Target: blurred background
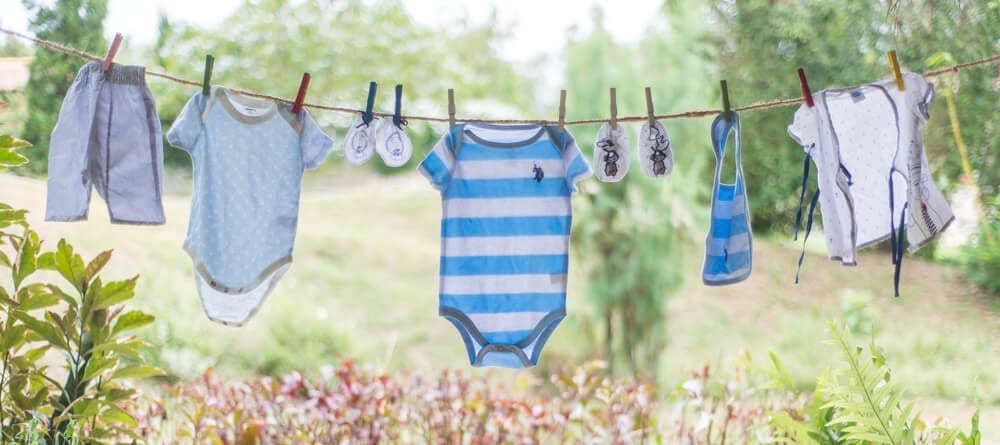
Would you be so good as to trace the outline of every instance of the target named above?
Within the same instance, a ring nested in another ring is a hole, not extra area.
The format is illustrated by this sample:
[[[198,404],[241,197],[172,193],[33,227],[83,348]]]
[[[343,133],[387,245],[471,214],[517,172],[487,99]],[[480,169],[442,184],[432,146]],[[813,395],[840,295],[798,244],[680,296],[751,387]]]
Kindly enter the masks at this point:
[[[151,1],[100,0],[0,1],[0,26],[103,55],[115,31],[126,36],[117,60],[200,81],[206,53],[216,56],[213,83],[293,98],[303,71],[313,75],[306,102],[363,108],[369,80],[380,83],[377,111],[392,111],[392,85],[404,84],[404,114],[447,116],[447,88],[455,88],[459,117],[555,119],[560,88],[567,90],[567,119],[607,117],[610,87],[617,87],[619,115],[646,115],[643,87],[651,87],[657,114],[721,107],[718,79],[727,79],[733,106],[800,95],[795,69],[803,66],[814,91],[890,78],[885,52],[895,48],[905,69],[923,72],[1000,53],[1000,1],[702,0],[535,1],[385,0],[293,1],[289,0]],[[708,118],[665,120],[676,159],[673,175],[663,181],[645,178],[636,164],[622,183],[585,182],[575,202],[568,317],[551,337],[538,367],[520,374],[539,377],[593,359],[606,360],[613,375],[640,376],[671,388],[688,378],[687,371],[711,364],[724,372],[745,357],[776,353],[790,370],[793,386],[807,390],[831,363],[825,321],[849,325],[862,343],[873,337],[892,359],[894,378],[902,381],[923,412],[961,418],[982,407],[984,428],[1000,436],[1000,181],[1000,72],[995,64],[932,78],[937,93],[924,135],[933,177],[949,198],[959,218],[942,237],[903,262],[901,298],[893,298],[889,246],[870,247],[852,269],[826,260],[822,235],[810,237],[800,285],[793,282],[801,244],[791,241],[804,153],[786,134],[795,106],[743,112],[743,154],[756,246],[753,275],[747,282],[719,288],[703,287],[699,278],[706,231],[713,163]],[[308,374],[349,359],[388,372],[469,368],[455,328],[436,316],[440,197],[413,169],[447,127],[411,121],[408,131],[417,153],[404,168],[387,169],[377,157],[360,168],[348,165],[338,150],[353,115],[312,111],[338,147],[320,169],[306,173],[293,266],[253,320],[240,329],[217,325],[202,315],[188,257],[181,251],[190,203],[190,162],[185,152],[166,146],[168,224],[156,227],[110,226],[103,203],[94,198],[90,222],[43,223],[48,138],[64,94],[83,61],[0,35],[0,129],[36,144],[24,152],[32,163],[0,176],[0,200],[31,211],[29,218],[45,239],[67,238],[88,256],[113,246],[112,276],[141,275],[134,304],[158,317],[143,335],[159,348],[150,360],[183,382],[210,368],[225,376],[280,375],[296,369]],[[165,130],[197,88],[149,78]],[[597,125],[570,128],[589,159]],[[468,372],[507,381],[511,372],[474,369]],[[637,140],[638,125],[628,124],[630,140]]]

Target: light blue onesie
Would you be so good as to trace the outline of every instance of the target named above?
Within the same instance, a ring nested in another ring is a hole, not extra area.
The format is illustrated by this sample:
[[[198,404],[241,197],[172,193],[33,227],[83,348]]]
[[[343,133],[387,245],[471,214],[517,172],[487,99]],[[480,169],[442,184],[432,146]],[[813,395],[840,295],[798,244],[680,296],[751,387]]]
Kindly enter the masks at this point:
[[[205,312],[210,319],[224,324],[241,325],[250,318],[290,266],[296,228],[301,184],[304,168],[316,168],[332,148],[333,142],[317,125],[304,109],[297,115],[292,114],[288,106],[272,101],[246,98],[221,87],[213,87],[209,98],[199,93],[191,98],[167,134],[169,143],[188,152],[192,160],[194,185],[190,221],[184,247],[193,261],[197,286]]]

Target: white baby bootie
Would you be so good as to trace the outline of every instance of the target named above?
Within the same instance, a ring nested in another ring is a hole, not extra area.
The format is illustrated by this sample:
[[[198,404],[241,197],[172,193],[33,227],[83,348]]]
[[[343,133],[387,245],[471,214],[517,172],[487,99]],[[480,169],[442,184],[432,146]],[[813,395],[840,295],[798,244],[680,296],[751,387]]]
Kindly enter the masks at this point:
[[[648,177],[655,178],[665,177],[672,172],[674,162],[668,133],[660,121],[654,121],[652,126],[648,123],[643,125],[640,132],[638,154],[641,168]]]
[[[628,147],[628,139],[624,127],[617,125],[613,129],[608,123],[604,123],[600,128],[595,142],[593,159],[597,178],[605,182],[618,182],[627,174],[630,164],[630,153]]]

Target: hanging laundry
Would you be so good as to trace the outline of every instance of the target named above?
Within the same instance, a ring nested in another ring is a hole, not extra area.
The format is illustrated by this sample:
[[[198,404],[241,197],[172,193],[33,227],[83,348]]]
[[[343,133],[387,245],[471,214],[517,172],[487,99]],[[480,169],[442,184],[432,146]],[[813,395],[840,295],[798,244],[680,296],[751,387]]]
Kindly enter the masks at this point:
[[[407,163],[412,156],[413,151],[412,144],[406,133],[405,128],[408,122],[401,116],[401,107],[402,85],[397,85],[396,90],[396,97],[395,112],[391,120],[386,120],[380,127],[376,144],[376,149],[385,164],[390,167],[399,167]]]
[[[345,139],[345,157],[352,165],[361,165],[368,161],[376,151],[377,139],[376,130],[378,117],[372,117],[367,121],[363,115],[358,117],[349,129]]]
[[[640,132],[638,154],[641,167],[646,176],[653,178],[665,177],[671,173],[674,163],[669,136],[666,129],[660,121],[653,121],[652,124],[647,123],[642,126]]]
[[[230,325],[241,325],[251,318],[291,264],[303,170],[316,168],[330,151],[334,143],[317,125],[305,109],[294,115],[287,106],[270,100],[259,100],[240,96],[222,87],[213,87],[208,98],[200,92],[191,98],[168,132],[167,139],[174,146],[188,152],[193,163],[194,183],[190,222],[184,247],[194,263],[196,284],[206,315],[214,321]]]
[[[51,221],[74,221],[87,220],[91,191],[94,187],[107,204],[111,222],[118,224],[164,224],[165,218],[162,203],[163,175],[163,154],[160,122],[153,97],[145,82],[145,68],[141,66],[112,64],[107,71],[102,70],[100,62],[91,62],[82,67],[66,95],[51,137],[48,165],[48,187],[45,219]]]
[[[553,126],[522,125],[502,126],[469,123],[457,125],[440,140],[422,162],[419,169],[442,194],[442,248],[440,266],[439,313],[457,328],[465,344],[472,366],[529,367],[536,364],[545,342],[565,315],[569,240],[572,218],[571,195],[577,191],[576,183],[592,172],[570,133]]]
[[[748,278],[752,270],[752,232],[748,202],[743,171],[741,163],[741,140],[739,114],[735,112],[727,112],[716,117],[711,126],[711,137],[716,160],[711,207],[711,216],[710,229],[706,241],[706,252],[702,276],[705,285],[725,285],[739,282]],[[726,151],[726,143],[731,133],[735,139],[734,154],[736,175],[733,183],[721,183],[721,173]]]
[[[594,148],[593,158],[597,179],[606,182],[617,182],[624,178],[628,171],[631,163],[630,152],[628,148],[628,138],[624,127],[617,124],[613,129],[611,124],[605,123],[599,129]]]
[[[847,265],[855,265],[857,250],[888,239],[892,241],[893,263],[899,265],[906,237],[911,252],[916,251],[948,226],[954,217],[949,205],[931,178],[923,147],[922,128],[929,117],[928,108],[934,97],[933,87],[919,74],[907,73],[903,76],[906,90],[900,92],[892,79],[854,87],[824,90],[813,94],[814,108],[800,107],[788,129],[789,135],[801,145],[807,156],[803,177],[808,174],[810,158],[817,170],[818,193],[829,258]]]

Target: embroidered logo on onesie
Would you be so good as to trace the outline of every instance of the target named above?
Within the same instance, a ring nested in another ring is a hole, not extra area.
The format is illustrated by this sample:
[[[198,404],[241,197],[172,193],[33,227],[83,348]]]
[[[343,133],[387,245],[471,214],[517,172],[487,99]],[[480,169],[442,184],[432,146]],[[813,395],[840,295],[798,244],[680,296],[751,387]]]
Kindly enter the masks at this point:
[[[534,180],[538,183],[542,183],[541,182],[544,178],[544,171],[536,164],[534,164],[533,169]]]

